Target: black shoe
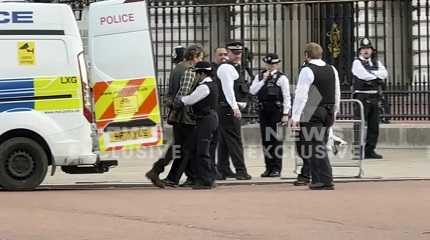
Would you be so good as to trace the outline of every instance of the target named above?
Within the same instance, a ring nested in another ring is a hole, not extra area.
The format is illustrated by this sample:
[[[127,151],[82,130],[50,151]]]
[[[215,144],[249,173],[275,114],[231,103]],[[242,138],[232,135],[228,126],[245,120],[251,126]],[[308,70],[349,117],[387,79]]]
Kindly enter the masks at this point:
[[[260,176],[264,178],[265,177],[269,177],[269,176],[271,172],[272,171],[267,170],[260,175]]]
[[[280,177],[281,175],[280,171],[272,171],[271,173],[270,171],[269,177],[275,178],[273,177]]]
[[[166,186],[175,188],[178,187],[178,184],[173,181],[170,180],[166,178],[166,179],[161,180],[164,184]]]
[[[305,177],[301,175],[300,174],[297,178],[297,179],[293,184],[296,186],[304,186],[309,184],[310,182],[310,178]]]
[[[370,152],[368,152],[365,154],[365,158],[368,159],[383,159],[383,156],[378,154],[374,151]]]
[[[178,186],[181,187],[192,187],[194,185],[192,181],[193,180],[188,179],[183,183]]]
[[[216,180],[226,180],[226,178],[223,174],[217,173],[216,178]]]
[[[235,173],[229,169],[230,170],[224,171],[218,170],[217,173],[216,180],[226,180],[228,178],[236,178],[236,173]]]
[[[150,171],[145,174],[145,175],[152,183],[154,185],[160,188],[165,188],[164,182],[159,179],[159,175],[156,173],[155,172],[155,171],[151,169]]]
[[[236,177],[236,173],[234,173],[231,169],[227,168],[229,169],[224,171],[220,171],[218,172],[226,178],[234,178]]]
[[[333,190],[335,189],[333,184],[316,183],[311,183],[313,184],[309,184],[309,189],[314,190]]]
[[[238,180],[251,180],[252,178],[252,176],[245,172],[246,173],[237,173],[235,178]]]
[[[228,172],[230,173],[224,173],[224,176],[227,178],[236,178],[236,176],[237,174],[233,172]]]

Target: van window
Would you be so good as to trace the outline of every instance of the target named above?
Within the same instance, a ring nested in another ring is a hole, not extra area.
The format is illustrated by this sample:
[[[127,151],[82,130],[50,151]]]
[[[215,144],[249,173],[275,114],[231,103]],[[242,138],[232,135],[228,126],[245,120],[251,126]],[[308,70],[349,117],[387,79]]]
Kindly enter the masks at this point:
[[[1,39],[0,42],[1,61],[0,68],[0,78],[27,78],[42,76],[52,76],[77,75],[77,68],[73,68],[69,61],[69,57],[66,45],[63,40],[43,40],[21,39],[18,40],[14,39]],[[19,56],[18,42],[34,42],[34,61],[32,64],[20,65]]]
[[[151,40],[150,40],[148,31],[139,31],[141,32],[128,33],[111,35],[99,36],[94,38],[93,47],[95,55],[92,60],[94,65],[105,74],[114,79],[129,79],[138,78],[144,76],[155,76],[153,61]],[[127,38],[123,36],[127,34]],[[138,56],[145,56],[143,58]],[[117,59],[114,61],[111,59]]]

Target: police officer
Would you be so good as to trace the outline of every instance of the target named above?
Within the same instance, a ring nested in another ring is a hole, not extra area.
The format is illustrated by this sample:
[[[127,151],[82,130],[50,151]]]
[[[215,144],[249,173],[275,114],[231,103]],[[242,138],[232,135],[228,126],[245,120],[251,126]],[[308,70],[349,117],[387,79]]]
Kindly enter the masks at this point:
[[[383,80],[387,78],[388,72],[384,66],[376,57],[376,51],[368,38],[363,38],[360,42],[360,46],[358,50],[359,57],[354,60],[352,67],[353,81],[353,94],[354,98],[359,100],[363,103],[364,109],[365,120],[367,123],[367,133],[365,151],[365,158],[382,159],[382,155],[376,154],[375,149],[377,144],[379,133],[380,110],[379,105],[382,83],[383,85]]]
[[[263,61],[266,65],[266,69],[255,77],[250,88],[250,93],[257,96],[258,100],[260,128],[266,169],[261,175],[261,177],[280,177],[282,168],[283,142],[281,138],[280,123],[285,125],[288,121],[288,115],[290,110],[291,104],[290,92],[288,79],[286,75],[279,71],[279,64],[281,61],[277,54],[271,53],[263,57]]]
[[[218,113],[220,120],[220,125],[219,129],[220,133],[219,142],[217,167],[220,174],[225,174],[222,170],[228,168],[229,155],[231,156],[232,162],[236,170],[235,178],[239,180],[248,180],[252,178],[248,173],[245,165],[242,139],[241,134],[241,122],[240,124],[241,114],[240,107],[245,107],[246,103],[240,101],[244,101],[246,97],[247,88],[241,69],[241,64],[243,45],[241,42],[233,42],[226,45],[229,61],[220,65],[217,71],[217,76],[220,96],[219,101],[219,108]]]
[[[292,119],[291,124],[293,129],[299,130],[299,139],[297,143],[297,148],[299,155],[303,160],[303,166],[295,185],[303,185],[308,183],[311,178],[311,183],[308,187],[313,190],[331,190],[335,188],[332,182],[332,171],[328,156],[326,144],[327,144],[329,129],[334,124],[335,115],[339,108],[340,96],[340,87],[338,74],[336,69],[322,60],[323,51],[320,45],[313,43],[307,43],[305,50],[305,58],[307,63],[301,70],[299,74],[292,111]]]
[[[178,97],[175,103],[176,107],[188,106],[192,106],[194,119],[196,120],[196,126],[194,130],[194,139],[193,150],[194,156],[191,161],[191,165],[194,170],[193,189],[209,189],[215,187],[215,181],[216,175],[214,158],[212,157],[215,153],[216,143],[216,130],[218,126],[218,116],[216,112],[218,101],[218,88],[212,77],[212,68],[210,62],[198,62],[193,69],[196,74],[196,78],[199,82],[197,87],[190,95]]]
[[[224,63],[228,61],[228,54],[227,49],[223,47],[220,47],[215,49],[214,54],[214,61],[212,62],[212,66],[213,72],[215,76],[219,66]],[[219,167],[220,169],[217,168],[217,180],[224,180],[227,178],[235,178],[235,173],[231,170],[230,165],[230,161],[226,161],[223,165]],[[222,152],[226,154],[226,156],[220,156],[221,159],[229,159],[230,155],[229,157],[227,150]],[[219,131],[217,131],[217,144],[218,146],[219,136]]]

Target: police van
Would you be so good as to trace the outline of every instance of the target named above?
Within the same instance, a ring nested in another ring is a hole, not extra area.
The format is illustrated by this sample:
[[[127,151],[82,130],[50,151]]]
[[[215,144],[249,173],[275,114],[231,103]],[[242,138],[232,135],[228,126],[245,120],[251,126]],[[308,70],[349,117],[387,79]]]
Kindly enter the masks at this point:
[[[123,151],[162,144],[162,131],[152,50],[146,5],[144,1],[113,0],[95,3],[90,6],[88,22],[89,22],[89,70],[85,60],[81,38],[75,17],[69,6],[64,4],[22,3],[0,3],[0,186],[5,189],[20,190],[33,189],[42,183],[51,165],[51,176],[57,167],[70,174],[101,173],[108,171],[109,167],[117,165],[117,161],[101,159],[100,154],[104,152]]]

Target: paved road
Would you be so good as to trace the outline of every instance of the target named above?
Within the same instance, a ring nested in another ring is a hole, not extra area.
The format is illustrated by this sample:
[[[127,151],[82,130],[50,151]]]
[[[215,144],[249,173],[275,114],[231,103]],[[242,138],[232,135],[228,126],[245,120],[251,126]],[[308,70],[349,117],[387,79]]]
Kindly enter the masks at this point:
[[[357,183],[338,183],[335,191],[311,191],[303,187],[295,187],[289,184],[236,186],[222,186],[212,191],[195,191],[187,189],[176,189],[162,190],[151,188],[127,189],[73,190],[42,190],[34,192],[0,192],[0,240],[80,240],[89,239],[93,240],[164,239],[186,240],[193,239],[279,239],[283,240],[318,239],[336,240],[359,239],[382,239],[397,240],[430,239],[430,181],[406,181],[400,182]]]

